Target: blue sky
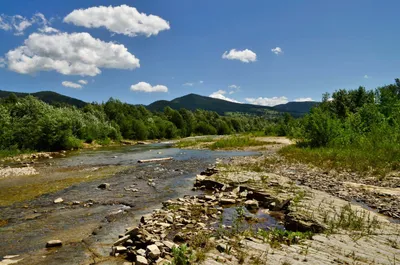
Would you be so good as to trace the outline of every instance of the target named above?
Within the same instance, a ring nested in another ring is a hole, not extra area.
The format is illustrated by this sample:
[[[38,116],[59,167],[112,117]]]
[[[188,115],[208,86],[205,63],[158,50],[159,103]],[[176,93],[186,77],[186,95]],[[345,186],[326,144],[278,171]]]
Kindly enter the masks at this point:
[[[0,89],[22,92],[50,90],[87,101],[106,101],[110,96],[129,103],[147,104],[160,99],[171,99],[191,93],[229,99],[241,102],[269,105],[305,98],[320,100],[322,93],[342,88],[353,89],[361,85],[371,89],[380,85],[392,83],[394,78],[400,77],[398,63],[400,58],[399,49],[398,19],[399,1],[342,0],[332,1],[268,1],[204,0],[200,1],[182,0],[84,0],[55,1],[43,0],[15,0],[0,2],[0,67]],[[130,14],[134,7],[144,22],[138,25]],[[99,13],[119,21],[107,22]],[[69,53],[64,51],[57,55],[57,49],[70,49]],[[82,62],[90,66],[90,70],[80,67]],[[23,21],[33,24],[24,29]],[[45,15],[46,23],[39,17],[38,13]],[[42,33],[45,27],[55,32]],[[67,65],[75,63],[79,66],[72,69]],[[120,46],[113,50],[112,43]],[[76,33],[89,33],[86,35],[73,35]],[[68,42],[76,37],[79,41]],[[72,88],[79,84],[82,88]],[[95,48],[89,45],[94,41]],[[76,59],[78,51],[81,57]]]

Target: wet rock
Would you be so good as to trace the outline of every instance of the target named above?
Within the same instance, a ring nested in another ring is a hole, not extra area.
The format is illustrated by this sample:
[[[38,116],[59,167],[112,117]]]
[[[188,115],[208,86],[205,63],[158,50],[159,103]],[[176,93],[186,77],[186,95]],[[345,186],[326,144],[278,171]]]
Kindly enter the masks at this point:
[[[157,245],[154,244],[152,245],[147,246],[146,251],[146,253],[151,259],[156,260],[160,257],[161,253],[159,247],[158,249]]]
[[[138,255],[137,257],[136,255],[136,261],[135,265],[147,265],[149,264],[146,258],[142,256]]]
[[[60,240],[51,240],[46,243],[46,248],[50,248],[63,246],[62,245],[62,241]]]
[[[54,202],[56,204],[62,203],[64,201],[61,197],[56,199],[52,202]]]
[[[101,189],[109,189],[110,188],[110,184],[108,183],[103,183],[99,185],[98,188]]]

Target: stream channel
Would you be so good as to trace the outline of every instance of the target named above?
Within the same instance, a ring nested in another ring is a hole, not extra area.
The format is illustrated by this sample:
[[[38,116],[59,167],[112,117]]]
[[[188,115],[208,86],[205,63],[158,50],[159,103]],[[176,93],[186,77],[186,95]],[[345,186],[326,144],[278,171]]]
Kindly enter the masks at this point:
[[[19,255],[20,264],[124,264],[116,259],[111,259],[109,255],[112,244],[127,227],[135,226],[142,215],[160,207],[163,201],[188,195],[199,194],[201,191],[192,191],[195,176],[218,160],[236,156],[258,155],[254,152],[195,150],[184,150],[175,148],[169,143],[103,148],[70,152],[65,156],[35,162],[32,166],[38,171],[38,175],[5,178],[0,180],[0,195],[3,194],[3,200],[10,193],[14,193],[15,201],[0,204],[0,251],[0,258],[7,255]],[[160,158],[173,156],[173,160],[154,163],[137,164],[138,159]],[[46,242],[54,239],[62,240],[63,244],[61,248],[45,249]],[[111,185],[106,189],[97,188],[103,182]],[[37,197],[33,194],[44,188],[50,192],[42,192]],[[63,203],[53,203],[56,198],[63,198]]]

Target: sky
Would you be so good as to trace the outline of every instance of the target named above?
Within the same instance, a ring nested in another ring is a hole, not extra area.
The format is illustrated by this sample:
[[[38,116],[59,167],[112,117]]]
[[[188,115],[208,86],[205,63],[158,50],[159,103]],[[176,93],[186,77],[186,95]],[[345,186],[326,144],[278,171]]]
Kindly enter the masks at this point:
[[[313,0],[302,1],[288,0],[275,1],[263,0],[240,1],[236,0],[84,0],[53,1],[47,0],[15,0],[0,2],[0,90],[22,92],[53,91],[89,102],[107,101],[111,97],[133,104],[148,104],[158,100],[169,100],[192,93],[243,103],[271,106],[292,101],[319,101],[323,93],[343,89],[353,89],[363,86],[370,89],[393,82],[394,78],[400,77],[399,66],[400,57],[399,46],[400,35],[398,34],[400,1],[344,0],[329,1]]]

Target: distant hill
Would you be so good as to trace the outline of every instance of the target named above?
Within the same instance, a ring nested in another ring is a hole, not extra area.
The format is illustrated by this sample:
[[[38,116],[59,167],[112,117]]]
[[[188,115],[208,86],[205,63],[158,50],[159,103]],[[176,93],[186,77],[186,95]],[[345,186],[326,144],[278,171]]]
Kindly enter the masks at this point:
[[[285,104],[282,104],[274,106],[273,108],[278,111],[283,112],[288,112],[293,114],[291,115],[297,116],[296,113],[301,116],[305,114],[309,113],[312,107],[313,107],[320,103],[319,102],[309,101],[305,102],[289,102]]]
[[[194,94],[190,94],[185,96],[168,101],[164,100],[157,101],[147,106],[148,109],[152,111],[163,111],[165,107],[169,106],[173,109],[185,108],[191,110],[202,109],[216,112],[222,115],[231,112],[238,112],[252,114],[258,114],[282,112],[287,112],[294,116],[299,117],[309,112],[312,106],[318,103],[314,102],[291,102],[273,107],[236,103],[214,98],[202,96]]]
[[[57,92],[48,91],[44,91],[33,93],[26,93],[16,92],[4,91],[0,90],[0,98],[5,98],[9,96],[10,94],[14,94],[18,97],[25,97],[29,95],[31,95],[49,104],[57,106],[70,105],[80,108],[84,107],[87,103],[81,100],[70,97],[56,93]]]

